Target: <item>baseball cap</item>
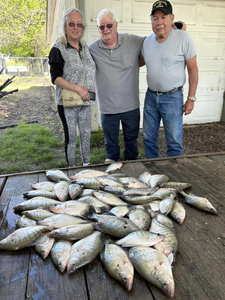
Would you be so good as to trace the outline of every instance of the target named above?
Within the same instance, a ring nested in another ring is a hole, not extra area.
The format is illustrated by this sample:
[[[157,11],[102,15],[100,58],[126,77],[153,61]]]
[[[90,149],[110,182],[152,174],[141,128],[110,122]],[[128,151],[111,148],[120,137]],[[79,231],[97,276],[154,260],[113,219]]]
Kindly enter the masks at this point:
[[[172,6],[170,2],[165,0],[166,1],[163,1],[159,0],[161,1],[156,1],[153,5],[151,13],[151,16],[156,10],[160,10],[163,11],[166,15],[168,14],[172,14],[172,12],[173,14],[172,9],[173,11]]]

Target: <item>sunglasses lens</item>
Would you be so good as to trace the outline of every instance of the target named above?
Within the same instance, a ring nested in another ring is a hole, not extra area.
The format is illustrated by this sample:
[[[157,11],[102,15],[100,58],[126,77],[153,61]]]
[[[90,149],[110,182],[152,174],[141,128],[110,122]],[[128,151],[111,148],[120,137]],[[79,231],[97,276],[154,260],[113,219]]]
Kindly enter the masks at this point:
[[[83,24],[81,23],[77,23],[77,24],[73,22],[70,22],[68,23],[69,27],[74,27],[76,24],[78,28],[83,28]]]
[[[104,30],[105,28],[106,27],[109,29],[112,28],[113,24],[106,24],[106,26],[105,25],[102,25],[98,27],[100,30]]]
[[[74,27],[75,25],[75,23],[71,22],[68,23],[69,27]]]

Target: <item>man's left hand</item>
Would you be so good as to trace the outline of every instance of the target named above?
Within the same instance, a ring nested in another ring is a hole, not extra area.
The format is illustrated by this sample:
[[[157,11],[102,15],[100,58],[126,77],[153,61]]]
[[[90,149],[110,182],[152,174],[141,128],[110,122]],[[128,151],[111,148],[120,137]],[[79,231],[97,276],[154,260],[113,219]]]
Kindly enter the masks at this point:
[[[192,100],[188,99],[185,103],[183,109],[185,115],[187,115],[191,113],[194,108],[194,102]]]

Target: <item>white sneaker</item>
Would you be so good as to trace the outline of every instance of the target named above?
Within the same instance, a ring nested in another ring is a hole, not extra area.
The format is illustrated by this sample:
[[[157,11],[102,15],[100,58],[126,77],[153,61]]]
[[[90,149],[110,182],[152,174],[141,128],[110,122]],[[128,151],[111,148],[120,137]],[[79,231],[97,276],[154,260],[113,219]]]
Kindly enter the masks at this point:
[[[87,166],[91,164],[89,163],[83,163],[83,166]]]
[[[105,163],[110,163],[108,164],[115,163],[115,161],[111,159],[107,159],[106,158]]]

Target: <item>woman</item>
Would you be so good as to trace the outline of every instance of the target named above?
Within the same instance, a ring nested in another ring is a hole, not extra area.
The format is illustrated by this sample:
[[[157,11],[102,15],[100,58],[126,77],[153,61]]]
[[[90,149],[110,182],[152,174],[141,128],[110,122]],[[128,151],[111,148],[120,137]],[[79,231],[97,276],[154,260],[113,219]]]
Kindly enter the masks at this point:
[[[51,79],[53,84],[56,85],[56,102],[61,120],[63,125],[65,138],[65,149],[66,157],[69,167],[75,167],[76,127],[78,125],[80,144],[80,152],[82,157],[83,165],[86,166],[90,164],[90,146],[91,124],[91,104],[95,102],[90,100],[88,91],[94,91],[95,68],[95,64],[91,56],[87,45],[83,42],[82,37],[84,36],[85,28],[83,16],[79,10],[75,8],[70,8],[66,13],[63,20],[63,33],[51,50],[49,56],[49,60]],[[85,105],[73,107],[63,107],[61,88],[78,93],[84,102]],[[85,67],[85,73],[84,86],[82,86],[84,69]]]

